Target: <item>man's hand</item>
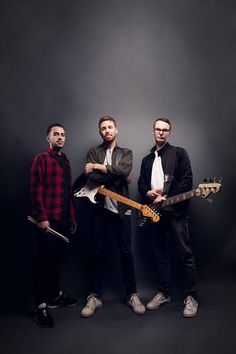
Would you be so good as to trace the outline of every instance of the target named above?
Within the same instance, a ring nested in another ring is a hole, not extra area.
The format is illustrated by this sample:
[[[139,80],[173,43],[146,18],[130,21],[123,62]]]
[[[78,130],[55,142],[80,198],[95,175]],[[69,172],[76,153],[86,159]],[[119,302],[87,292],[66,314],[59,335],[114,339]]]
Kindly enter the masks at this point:
[[[132,182],[132,178],[131,175],[130,175],[126,177],[126,181],[128,185],[129,184]]]
[[[47,232],[47,230],[50,226],[50,224],[48,220],[44,221],[37,223],[37,225],[42,231]]]
[[[152,200],[153,204],[158,204],[162,202],[162,201],[166,199],[166,197],[162,195],[162,191],[160,190],[154,189],[147,191],[147,197]]]
[[[147,193],[147,197],[153,201],[156,197],[157,198],[158,195],[160,195],[160,193],[158,193],[156,189],[151,189],[153,190],[149,190]]]
[[[84,166],[84,170],[85,174],[88,174],[93,172],[94,168],[94,164],[92,163],[86,163],[85,168]]]
[[[154,199],[153,204],[160,204],[164,199],[165,201],[166,197],[161,195],[159,195]]]
[[[108,172],[106,166],[107,165],[96,163],[86,163],[85,167],[84,168],[84,173],[87,174],[91,173],[95,170],[97,170],[101,172],[106,173]]]

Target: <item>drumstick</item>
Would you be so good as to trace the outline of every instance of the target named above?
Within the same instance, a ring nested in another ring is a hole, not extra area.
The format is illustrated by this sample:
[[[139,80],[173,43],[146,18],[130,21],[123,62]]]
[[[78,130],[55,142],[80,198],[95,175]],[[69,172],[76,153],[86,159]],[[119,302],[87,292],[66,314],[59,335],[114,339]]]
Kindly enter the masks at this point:
[[[64,240],[64,241],[69,243],[69,239],[53,229],[49,227],[47,228],[47,232],[48,232],[54,235],[63,240]],[[36,221],[38,220],[36,220],[30,216],[26,217],[28,218],[28,220],[35,224],[39,223]]]

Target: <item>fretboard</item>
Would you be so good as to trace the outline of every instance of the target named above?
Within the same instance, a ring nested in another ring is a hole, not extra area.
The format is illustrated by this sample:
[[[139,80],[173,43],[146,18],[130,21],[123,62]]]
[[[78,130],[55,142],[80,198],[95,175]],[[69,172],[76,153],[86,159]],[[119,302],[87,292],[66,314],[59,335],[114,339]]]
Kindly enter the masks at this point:
[[[98,193],[109,197],[114,199],[122,203],[130,206],[131,207],[135,208],[139,210],[142,208],[142,204],[136,202],[128,198],[122,196],[105,188],[98,188]]]
[[[176,195],[172,197],[167,198],[167,199],[162,201],[161,205],[162,209],[164,207],[178,203],[192,198],[192,197],[196,196],[196,190],[192,190],[178,195]]]

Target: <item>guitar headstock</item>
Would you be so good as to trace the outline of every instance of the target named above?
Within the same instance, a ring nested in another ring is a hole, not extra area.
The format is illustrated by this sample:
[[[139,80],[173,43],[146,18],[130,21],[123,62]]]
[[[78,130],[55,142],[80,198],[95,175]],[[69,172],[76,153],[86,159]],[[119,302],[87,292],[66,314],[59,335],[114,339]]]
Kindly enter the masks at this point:
[[[154,222],[158,222],[160,218],[160,217],[156,212],[146,205],[142,205],[140,211],[141,211],[143,216],[151,218],[151,221]]]
[[[198,196],[202,196],[200,197],[205,198],[210,195],[210,194],[219,192],[222,186],[222,184],[221,183],[217,183],[211,179],[210,179],[208,183],[206,179],[205,178],[204,183],[199,184],[197,189],[196,190],[196,195]]]

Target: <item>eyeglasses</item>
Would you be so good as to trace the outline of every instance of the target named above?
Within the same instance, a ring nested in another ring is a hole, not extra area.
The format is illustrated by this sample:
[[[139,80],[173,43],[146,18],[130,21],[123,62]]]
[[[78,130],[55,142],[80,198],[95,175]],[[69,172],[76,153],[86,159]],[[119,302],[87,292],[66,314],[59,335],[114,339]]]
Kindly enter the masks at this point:
[[[155,132],[159,133],[164,132],[162,133],[166,133],[170,132],[170,129],[164,129],[166,128],[162,129],[158,128],[154,128]]]

